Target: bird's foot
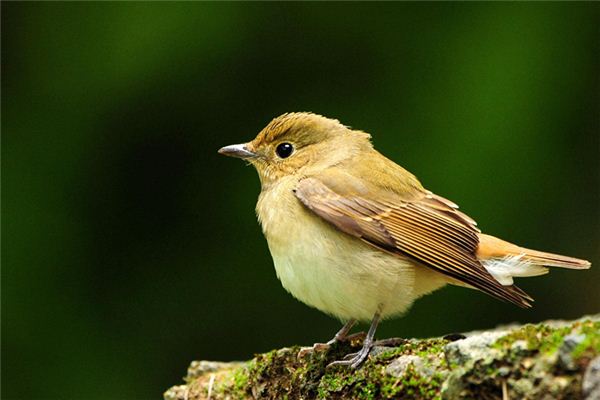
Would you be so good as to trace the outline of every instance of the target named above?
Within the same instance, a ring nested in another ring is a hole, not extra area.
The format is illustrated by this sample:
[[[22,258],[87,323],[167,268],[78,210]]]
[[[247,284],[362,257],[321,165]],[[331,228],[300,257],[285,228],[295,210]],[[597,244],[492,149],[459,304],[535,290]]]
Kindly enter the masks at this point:
[[[390,347],[396,347],[407,342],[407,339],[401,338],[390,338],[369,342],[367,339],[359,352],[351,353],[347,355],[341,360],[335,361],[329,364],[327,367],[336,366],[338,365],[349,366],[352,368],[358,368],[367,358],[375,346]]]
[[[380,305],[372,320],[370,328],[363,341],[363,345],[360,351],[346,355],[342,360],[335,361],[329,364],[327,367],[338,366],[346,366],[355,369],[361,366],[363,362],[367,359],[374,345],[374,336],[380,317],[380,313],[382,306]]]
[[[365,342],[361,350],[355,353],[351,353],[347,355],[341,360],[335,361],[327,365],[327,367],[342,366],[348,366],[351,368],[355,369],[362,365],[362,364],[367,358],[373,346],[373,342]]]
[[[316,343],[312,346],[306,347],[301,348],[298,353],[298,358],[303,358],[309,354],[316,352],[325,352],[329,350],[334,344],[342,342],[355,343],[353,342],[363,340],[366,336],[366,332],[359,332],[354,334],[343,337],[335,337],[325,343]]]
[[[305,357],[310,354],[314,354],[312,353],[317,352],[327,351],[330,347],[329,342],[327,343],[315,343],[313,346],[303,347],[300,349],[297,355],[298,359],[301,359]]]

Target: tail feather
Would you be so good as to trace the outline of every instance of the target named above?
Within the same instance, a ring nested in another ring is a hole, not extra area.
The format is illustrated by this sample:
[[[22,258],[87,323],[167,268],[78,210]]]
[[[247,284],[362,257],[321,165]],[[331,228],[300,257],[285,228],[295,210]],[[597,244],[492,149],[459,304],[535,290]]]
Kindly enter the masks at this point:
[[[565,268],[572,269],[588,269],[591,265],[589,261],[561,255],[533,250],[521,247],[489,235],[479,234],[480,242],[477,251],[477,257],[481,260],[495,259],[509,257],[518,257],[523,261],[533,265]]]
[[[543,275],[549,272],[548,268],[541,265],[532,264],[522,256],[507,256],[503,258],[493,258],[485,260],[482,260],[482,264],[493,277],[504,286],[508,286],[513,284],[513,277],[529,277]]]
[[[561,255],[533,250],[521,248],[523,252],[523,258],[533,264],[571,269],[589,269],[591,265],[589,261]]]
[[[479,234],[480,241],[476,255],[488,272],[500,283],[505,286],[509,286],[513,285],[513,277],[526,277],[542,275],[548,273],[548,267],[556,267],[572,269],[586,269],[590,268],[590,263],[585,260],[544,252],[523,248],[513,244],[491,236],[483,234]]]

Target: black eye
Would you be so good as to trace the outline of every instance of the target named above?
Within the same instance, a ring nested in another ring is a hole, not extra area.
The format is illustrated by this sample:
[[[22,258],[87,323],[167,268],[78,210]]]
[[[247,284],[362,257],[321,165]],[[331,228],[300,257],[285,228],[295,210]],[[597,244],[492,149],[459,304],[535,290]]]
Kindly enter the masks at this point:
[[[282,143],[277,146],[276,151],[277,155],[281,158],[285,158],[289,157],[292,154],[293,150],[293,146],[289,143]]]

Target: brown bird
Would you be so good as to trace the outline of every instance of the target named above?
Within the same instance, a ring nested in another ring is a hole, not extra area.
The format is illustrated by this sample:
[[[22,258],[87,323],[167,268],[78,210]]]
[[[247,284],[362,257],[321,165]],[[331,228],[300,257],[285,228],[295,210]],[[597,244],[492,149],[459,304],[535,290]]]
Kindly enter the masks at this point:
[[[496,298],[524,308],[530,307],[532,298],[513,284],[513,277],[528,277],[548,273],[547,267],[586,269],[591,266],[588,261],[524,248],[480,232],[474,220],[462,213],[454,203],[425,189],[416,177],[374,149],[367,133],[346,127],[336,120],[310,113],[288,113],[275,118],[251,142],[223,147],[218,153],[247,160],[258,172],[262,187],[256,210],[273,259],[277,275],[285,289],[302,302],[345,321],[345,325],[328,344],[345,339],[356,321],[372,321],[361,351],[331,364],[357,367],[366,359],[373,345],[375,331],[380,319],[403,314],[416,299],[448,284],[480,290]]]

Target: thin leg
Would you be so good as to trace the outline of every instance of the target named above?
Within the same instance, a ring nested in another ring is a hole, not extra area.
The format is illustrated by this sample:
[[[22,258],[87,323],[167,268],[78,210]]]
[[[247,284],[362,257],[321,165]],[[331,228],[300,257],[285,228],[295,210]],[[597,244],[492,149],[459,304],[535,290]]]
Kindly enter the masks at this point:
[[[333,338],[326,343],[328,345],[333,345],[333,344],[338,342],[343,341],[347,338],[348,334],[352,328],[353,328],[357,321],[353,319],[351,319],[337,332]]]
[[[345,356],[343,360],[336,361],[329,364],[328,366],[335,366],[339,365],[344,366],[349,366],[352,368],[357,368],[365,361],[369,354],[373,346],[375,333],[380,319],[380,314],[378,310],[375,314],[372,320],[371,325],[367,334],[366,338],[364,339],[363,346],[360,351],[356,353],[352,353]]]
[[[301,349],[298,354],[298,357],[301,358],[315,351],[325,351],[329,349],[334,343],[340,342],[353,337],[358,334],[348,336],[348,334],[357,322],[353,319],[347,322],[335,335],[332,339],[325,343],[316,343],[311,347],[306,347]]]

